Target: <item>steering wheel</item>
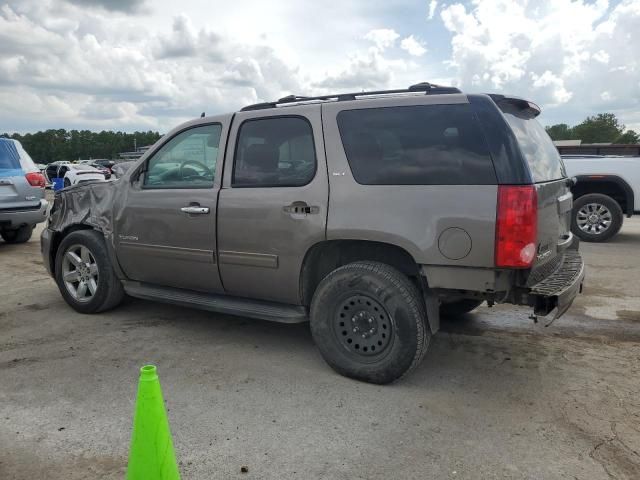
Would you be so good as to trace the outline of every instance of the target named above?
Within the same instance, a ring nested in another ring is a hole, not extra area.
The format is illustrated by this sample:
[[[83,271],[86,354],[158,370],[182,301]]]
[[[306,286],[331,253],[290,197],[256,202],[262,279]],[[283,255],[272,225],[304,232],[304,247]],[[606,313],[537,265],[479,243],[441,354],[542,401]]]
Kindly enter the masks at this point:
[[[181,178],[185,178],[184,171],[185,166],[191,164],[199,167],[203,169],[205,173],[210,173],[210,169],[204,163],[194,160],[186,160],[181,164],[179,169]]]

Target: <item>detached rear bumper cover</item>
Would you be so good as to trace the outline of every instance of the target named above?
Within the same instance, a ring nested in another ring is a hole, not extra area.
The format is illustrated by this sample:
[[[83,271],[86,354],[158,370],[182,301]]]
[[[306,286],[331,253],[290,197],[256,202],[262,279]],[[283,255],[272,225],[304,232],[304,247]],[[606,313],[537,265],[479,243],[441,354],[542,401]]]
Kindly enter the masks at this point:
[[[565,251],[563,260],[559,267],[551,274],[538,283],[530,287],[529,294],[530,304],[534,306],[534,314],[544,316],[554,313],[554,320],[564,314],[568,309],[577,295],[581,293],[585,274],[585,270],[584,263],[580,254],[577,250],[568,250]]]

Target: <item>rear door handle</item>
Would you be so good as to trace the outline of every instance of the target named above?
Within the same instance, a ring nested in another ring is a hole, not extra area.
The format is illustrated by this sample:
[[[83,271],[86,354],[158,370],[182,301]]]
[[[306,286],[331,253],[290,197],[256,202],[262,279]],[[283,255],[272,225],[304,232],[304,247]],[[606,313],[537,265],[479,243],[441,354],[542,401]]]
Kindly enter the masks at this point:
[[[283,211],[290,214],[299,214],[297,215],[314,214],[319,213],[319,207],[315,206],[309,206],[306,202],[300,201],[296,201],[288,205],[283,207]]]
[[[210,210],[209,207],[193,206],[187,206],[181,208],[181,211],[188,214],[209,214]]]

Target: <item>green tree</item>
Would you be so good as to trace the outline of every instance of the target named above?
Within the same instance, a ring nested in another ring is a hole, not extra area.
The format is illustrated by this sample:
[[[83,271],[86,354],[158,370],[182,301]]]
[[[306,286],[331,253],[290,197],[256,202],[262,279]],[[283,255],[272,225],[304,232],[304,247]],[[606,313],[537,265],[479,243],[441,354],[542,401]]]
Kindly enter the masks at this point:
[[[582,143],[595,143],[608,142],[612,143],[624,133],[625,126],[621,124],[613,113],[600,113],[595,116],[589,117],[579,124],[572,128],[573,138],[582,140]]]
[[[546,127],[546,130],[552,140],[564,140],[573,139],[572,135],[573,133],[571,128],[569,125],[562,123],[563,124],[558,124]]]
[[[616,139],[613,143],[622,144],[636,144],[640,143],[640,136],[633,130],[628,130]]]

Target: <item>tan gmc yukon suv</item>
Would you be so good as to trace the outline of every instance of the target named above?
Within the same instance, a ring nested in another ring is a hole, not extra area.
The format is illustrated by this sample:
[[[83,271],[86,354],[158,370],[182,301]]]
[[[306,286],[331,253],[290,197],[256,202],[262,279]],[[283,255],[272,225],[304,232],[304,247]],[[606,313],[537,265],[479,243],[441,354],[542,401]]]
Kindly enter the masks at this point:
[[[43,257],[65,300],[77,311],[94,314],[117,306],[125,294],[145,299],[287,323],[310,321],[313,337],[324,358],[340,374],[370,382],[389,383],[408,373],[421,361],[443,315],[460,316],[484,302],[530,305],[536,315],[563,315],[581,288],[585,270],[570,228],[571,184],[552,142],[535,118],[541,110],[529,101],[501,95],[467,95],[454,88],[421,83],[408,89],[308,97],[289,96],[274,102],[248,106],[237,112],[189,121],[168,133],[117,181],[81,185],[61,190],[56,196],[42,240]]]

